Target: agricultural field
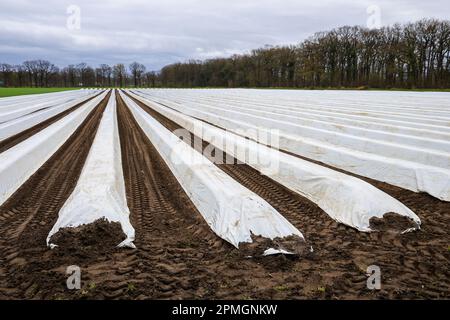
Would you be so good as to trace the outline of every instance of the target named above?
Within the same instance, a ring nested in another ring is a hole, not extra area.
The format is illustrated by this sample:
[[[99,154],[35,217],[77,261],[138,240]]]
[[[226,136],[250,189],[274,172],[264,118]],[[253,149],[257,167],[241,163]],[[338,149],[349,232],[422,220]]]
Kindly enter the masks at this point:
[[[56,92],[71,90],[76,90],[76,88],[49,88],[29,87],[20,87],[16,88],[0,88],[0,98],[5,97],[9,97],[25,95],[36,94],[42,94]]]
[[[392,299],[450,298],[450,92],[413,92],[329,90],[184,89],[86,89],[0,99],[0,298],[9,299]],[[68,266],[78,266],[81,271],[81,290],[69,290],[66,285]],[[381,288],[375,291],[368,287],[368,271],[374,265],[381,271]]]

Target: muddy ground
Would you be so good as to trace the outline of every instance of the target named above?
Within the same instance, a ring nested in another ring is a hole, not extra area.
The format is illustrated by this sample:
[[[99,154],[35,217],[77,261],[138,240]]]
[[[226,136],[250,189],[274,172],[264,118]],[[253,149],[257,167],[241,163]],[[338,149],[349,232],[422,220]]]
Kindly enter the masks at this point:
[[[57,153],[26,182],[0,209],[0,299],[198,299],[260,299],[368,299],[395,298],[399,299],[450,298],[450,236],[448,230],[450,223],[450,205],[425,194],[419,194],[378,182],[365,179],[398,199],[417,213],[422,220],[422,230],[402,235],[382,226],[380,233],[361,233],[333,221],[317,206],[245,165],[218,165],[238,181],[264,198],[303,233],[315,251],[295,257],[285,256],[256,257],[250,258],[213,234],[119,97],[118,116],[124,174],[131,221],[136,231],[135,249],[117,248],[111,244],[120,242],[122,235],[116,226],[100,221],[84,230],[69,230],[59,235],[60,246],[50,251],[45,244],[46,237],[57,218],[58,212],[76,184],[106,104],[104,100]],[[68,290],[66,286],[66,267],[77,264],[81,269],[82,290]],[[367,269],[372,264],[381,268],[381,290],[371,291],[366,287]],[[175,129],[175,124],[141,104],[143,108],[170,129]]]

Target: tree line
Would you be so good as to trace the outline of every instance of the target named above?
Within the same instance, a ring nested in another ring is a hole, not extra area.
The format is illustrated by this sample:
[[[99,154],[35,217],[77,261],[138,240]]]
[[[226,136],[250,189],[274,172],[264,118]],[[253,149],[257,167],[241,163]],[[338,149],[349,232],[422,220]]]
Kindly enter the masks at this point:
[[[101,64],[98,68],[93,68],[85,63],[81,63],[74,65],[70,65],[61,69],[50,62],[46,60],[31,60],[26,61],[19,65],[12,65],[5,63],[0,63],[0,79],[5,87],[113,87],[140,86],[142,87],[155,86],[156,80],[156,73],[152,71],[146,73],[146,68],[143,64],[136,62],[131,63],[128,68],[120,62],[112,67],[106,64]]]
[[[450,21],[443,21],[432,19],[425,19],[403,25],[398,24],[377,29],[370,29],[358,26],[346,26],[318,33],[297,45],[266,47],[253,50],[247,54],[235,55],[228,58],[215,58],[202,61],[192,60],[182,63],[175,63],[164,67],[158,72],[146,72],[145,65],[135,62],[126,67],[120,63],[110,67],[104,63],[95,69],[84,63],[73,65],[60,69],[45,60],[27,61],[18,66],[0,64],[1,78],[6,86],[123,86],[163,87],[347,87],[402,88],[450,88]]]
[[[235,55],[229,58],[223,58],[174,64],[164,67],[159,75],[162,86],[177,87],[202,87],[206,86],[219,87],[356,87],[363,86],[383,88],[393,87],[404,88],[450,88],[450,21],[439,21],[432,18],[404,25],[397,25],[375,29],[369,29],[357,26],[346,26],[316,34],[298,45],[259,48],[243,55]]]

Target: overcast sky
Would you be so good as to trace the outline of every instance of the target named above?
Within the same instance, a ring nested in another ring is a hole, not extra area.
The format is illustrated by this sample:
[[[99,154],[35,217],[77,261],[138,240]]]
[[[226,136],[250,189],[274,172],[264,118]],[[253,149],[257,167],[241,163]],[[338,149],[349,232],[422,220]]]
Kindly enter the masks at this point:
[[[241,53],[266,45],[296,44],[316,32],[344,25],[366,25],[379,16],[381,25],[388,25],[398,22],[402,23],[426,18],[450,19],[450,1],[446,0],[322,0],[125,0],[105,0],[101,1],[87,0],[0,0],[0,62],[20,63],[28,59],[47,59],[59,66],[84,62],[96,67],[100,63],[114,64],[120,62],[127,64],[135,60],[145,64],[149,70],[157,70],[166,64],[191,59],[202,59]],[[77,9],[81,12],[78,21]]]

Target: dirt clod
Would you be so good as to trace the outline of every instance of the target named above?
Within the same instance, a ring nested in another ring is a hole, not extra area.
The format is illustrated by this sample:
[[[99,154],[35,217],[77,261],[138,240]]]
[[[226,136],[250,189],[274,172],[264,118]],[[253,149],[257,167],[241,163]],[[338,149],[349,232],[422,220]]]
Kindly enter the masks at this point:
[[[116,246],[126,238],[126,236],[123,232],[120,224],[116,222],[110,222],[105,219],[99,219],[92,223],[73,228],[70,227],[61,229],[51,237],[50,242],[56,244],[59,249],[67,250],[67,252],[73,252],[77,250],[101,251],[102,248],[108,248]]]
[[[407,217],[394,213],[385,213],[382,218],[374,217],[370,218],[370,228],[375,231],[392,232],[402,232],[408,229],[417,227],[417,224],[411,219]]]

